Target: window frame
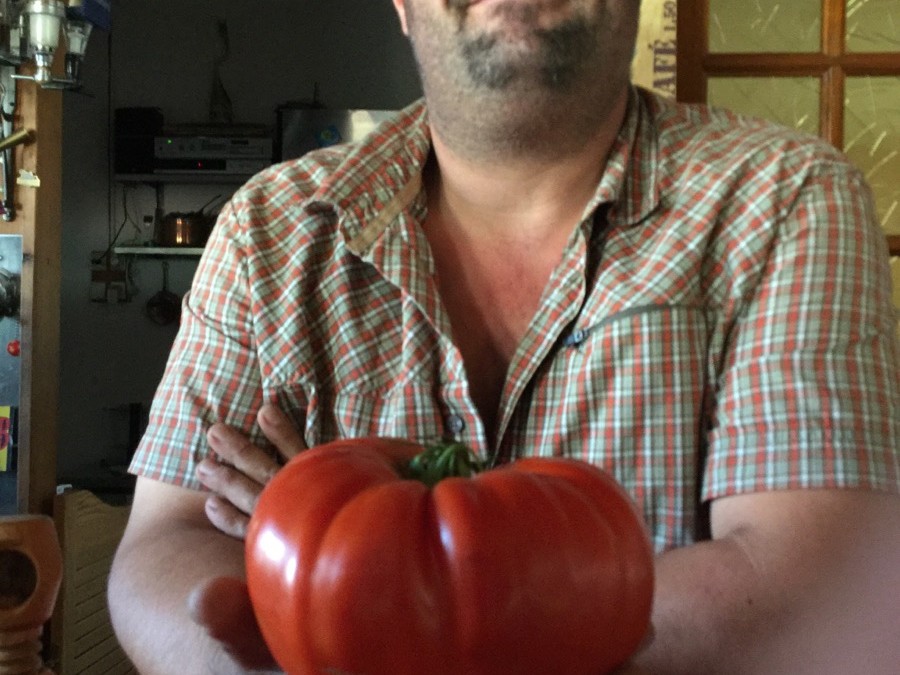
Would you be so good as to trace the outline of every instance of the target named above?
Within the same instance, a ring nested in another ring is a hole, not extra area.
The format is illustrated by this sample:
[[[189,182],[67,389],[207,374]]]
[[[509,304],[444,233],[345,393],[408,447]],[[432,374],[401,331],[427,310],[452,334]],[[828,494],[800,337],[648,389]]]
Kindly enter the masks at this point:
[[[709,52],[710,0],[677,0],[677,97],[680,102],[706,103],[708,78],[718,76],[741,77],[814,77],[820,80],[820,97],[819,104],[820,122],[819,135],[841,149],[844,141],[844,103],[847,77],[862,76],[900,76],[900,52],[850,52],[846,50],[846,0],[822,0],[822,30],[819,52],[797,53],[747,53]],[[900,255],[900,235],[886,235],[891,255]]]

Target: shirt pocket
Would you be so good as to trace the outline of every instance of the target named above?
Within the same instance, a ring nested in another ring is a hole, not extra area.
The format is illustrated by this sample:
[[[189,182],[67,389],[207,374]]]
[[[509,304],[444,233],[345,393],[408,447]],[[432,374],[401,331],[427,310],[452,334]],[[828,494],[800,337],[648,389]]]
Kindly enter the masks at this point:
[[[540,446],[556,454],[589,461],[611,472],[641,506],[658,549],[684,543],[695,536],[701,473],[706,441],[707,407],[710,401],[708,372],[710,335],[708,311],[701,307],[674,305],[649,305],[628,309],[572,333],[558,352],[535,394],[537,406],[558,410],[558,416],[548,415],[542,428],[534,427]],[[541,424],[538,420],[529,419],[529,424]]]
[[[320,407],[321,413],[318,417],[318,433],[326,437],[341,438],[366,437],[392,437],[416,440],[422,443],[435,442],[441,438],[445,413],[433,383],[420,381],[402,381],[391,387],[380,391],[364,390],[347,390],[336,392],[332,403]]]
[[[351,387],[335,390],[330,387],[298,382],[282,383],[273,394],[283,409],[290,410],[297,429],[302,429],[305,443],[310,447],[345,438],[378,437],[391,437],[408,439],[426,443],[437,441],[442,437],[447,413],[435,386],[429,381],[400,379],[381,388],[363,387]]]

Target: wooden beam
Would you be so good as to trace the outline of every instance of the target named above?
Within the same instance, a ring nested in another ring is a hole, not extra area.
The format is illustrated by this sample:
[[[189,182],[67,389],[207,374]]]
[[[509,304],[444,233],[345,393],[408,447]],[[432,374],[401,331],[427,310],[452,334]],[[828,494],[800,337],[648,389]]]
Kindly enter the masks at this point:
[[[707,54],[703,62],[703,69],[710,75],[748,76],[818,76],[836,63],[836,59],[822,54],[814,53],[727,53]]]
[[[16,84],[17,104],[14,127],[34,130],[34,143],[16,148],[15,159],[17,170],[29,171],[40,180],[40,187],[15,186],[16,219],[0,227],[1,232],[21,234],[23,239],[22,296],[20,315],[22,351],[18,438],[18,510],[22,512],[51,514],[55,491],[58,436],[59,327],[61,232],[61,159],[62,95],[60,91],[42,90],[32,82],[21,81]]]
[[[708,0],[677,0],[677,23],[676,32],[677,48],[676,75],[676,96],[679,101],[693,103],[705,103],[707,99],[707,80],[704,65],[708,50],[708,17],[709,13]]]
[[[900,60],[895,53],[860,53],[840,55],[832,55],[813,53],[774,53],[720,53],[708,54],[700,60],[703,71],[711,75],[780,76],[817,76],[832,68],[840,68],[853,75],[880,75],[885,76],[900,75]]]
[[[846,5],[846,0],[822,0],[822,38],[821,51],[825,54],[832,57],[841,57],[845,51],[846,19],[845,13]]]
[[[900,256],[900,235],[895,234],[893,235],[887,235],[888,246],[889,250],[891,256]]]
[[[836,66],[829,69],[823,76],[821,80],[820,97],[820,136],[829,141],[835,148],[844,149],[844,133],[845,125],[844,120],[845,108],[844,103],[846,84],[845,71],[841,68]]]

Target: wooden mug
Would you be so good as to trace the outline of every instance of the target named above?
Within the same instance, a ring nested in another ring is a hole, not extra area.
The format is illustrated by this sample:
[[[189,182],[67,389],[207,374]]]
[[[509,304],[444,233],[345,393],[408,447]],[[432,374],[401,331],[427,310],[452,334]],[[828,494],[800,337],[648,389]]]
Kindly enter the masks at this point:
[[[0,517],[0,675],[27,675],[50,672],[43,668],[40,637],[44,625],[51,617],[60,586],[62,574],[62,556],[53,520],[47,516],[33,515]]]

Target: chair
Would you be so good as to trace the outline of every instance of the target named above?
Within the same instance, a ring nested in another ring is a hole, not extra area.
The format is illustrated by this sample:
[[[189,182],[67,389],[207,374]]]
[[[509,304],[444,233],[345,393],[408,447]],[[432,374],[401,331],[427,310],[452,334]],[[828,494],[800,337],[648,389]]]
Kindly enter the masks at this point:
[[[73,490],[55,496],[54,514],[63,554],[63,581],[51,623],[50,640],[55,662],[49,664],[58,675],[122,675],[137,672],[119,645],[111,626],[106,593],[107,581],[114,554],[125,528],[130,507],[108,505],[88,490]]]

